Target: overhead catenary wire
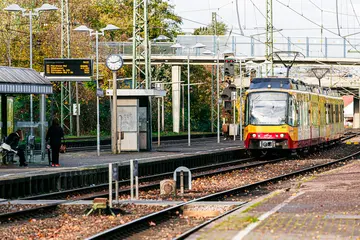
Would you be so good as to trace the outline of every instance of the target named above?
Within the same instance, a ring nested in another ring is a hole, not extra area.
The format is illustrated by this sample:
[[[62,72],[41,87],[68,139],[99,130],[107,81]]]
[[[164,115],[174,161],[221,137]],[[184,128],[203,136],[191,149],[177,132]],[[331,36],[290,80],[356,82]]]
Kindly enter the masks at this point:
[[[244,33],[242,29],[240,19],[238,5],[238,0],[234,1],[236,2],[236,8],[237,18],[238,24],[240,31],[241,35],[244,35]]]
[[[281,36],[287,39],[290,43],[291,44],[294,46],[295,46],[304,51],[305,51],[305,49],[301,47],[296,44],[295,44],[284,35],[283,33],[279,32],[278,32]],[[250,0],[253,5],[257,10],[263,17],[266,21],[266,17],[261,11],[255,4],[253,1],[254,0]],[[275,27],[276,26],[272,25],[272,29],[275,29]]]
[[[357,21],[359,26],[360,26],[360,22],[357,14],[353,5],[352,0],[350,0],[350,3],[353,11],[355,15],[355,17]]]
[[[337,24],[338,34],[340,37],[341,33],[340,32],[339,21],[338,6],[338,0],[336,0],[336,16]]]
[[[276,0],[277,2],[286,7],[298,15],[302,17],[310,22],[315,25],[319,27],[321,27],[321,25],[320,25],[314,21],[300,13],[291,7],[285,4],[279,0]],[[323,27],[323,29],[330,33],[338,36],[342,38],[358,53],[360,53],[360,50],[359,50],[346,38],[327,28]]]

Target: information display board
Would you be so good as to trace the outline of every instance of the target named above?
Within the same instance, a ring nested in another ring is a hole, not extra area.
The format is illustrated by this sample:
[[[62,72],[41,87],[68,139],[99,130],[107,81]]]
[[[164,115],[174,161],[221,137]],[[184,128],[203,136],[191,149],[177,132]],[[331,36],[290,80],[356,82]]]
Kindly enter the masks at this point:
[[[92,59],[44,59],[44,68],[45,76],[50,77],[91,77],[93,74],[93,64]]]

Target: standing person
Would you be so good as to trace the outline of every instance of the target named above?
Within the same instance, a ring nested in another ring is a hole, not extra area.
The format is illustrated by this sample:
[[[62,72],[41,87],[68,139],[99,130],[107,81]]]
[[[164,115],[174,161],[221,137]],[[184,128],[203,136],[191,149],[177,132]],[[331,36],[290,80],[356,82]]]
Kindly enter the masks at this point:
[[[49,143],[51,147],[52,151],[52,166],[56,166],[56,167],[60,166],[59,163],[59,154],[62,140],[64,137],[64,133],[62,128],[61,128],[57,119],[53,119],[51,127],[49,128],[47,133],[46,136],[46,140],[47,142],[50,141]]]
[[[10,145],[11,148],[17,151],[17,154],[19,157],[20,166],[22,166],[26,167],[27,165],[23,149],[20,149],[18,146],[19,141],[23,141],[23,137],[22,130],[19,129],[15,132],[10,134],[6,139],[5,143],[9,145]]]

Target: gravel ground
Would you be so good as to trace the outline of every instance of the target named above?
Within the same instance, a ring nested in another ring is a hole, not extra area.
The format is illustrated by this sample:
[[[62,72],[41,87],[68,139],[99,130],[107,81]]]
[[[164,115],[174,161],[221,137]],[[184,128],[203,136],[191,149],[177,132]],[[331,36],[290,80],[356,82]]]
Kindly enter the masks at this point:
[[[83,239],[90,236],[105,230],[131,221],[143,216],[166,208],[166,206],[150,206],[127,204],[119,206],[114,204],[114,208],[121,208],[120,212],[118,211],[116,216],[92,214],[89,217],[84,215],[89,207],[86,205],[61,206],[56,213],[57,217],[41,219],[30,219],[25,221],[1,225],[0,239],[4,240],[21,239],[57,239],[61,240],[78,239]]]
[[[351,145],[346,146],[342,145],[320,153],[313,154],[304,159],[297,159],[273,164],[269,164],[260,167],[236,171],[207,178],[203,178],[192,181],[193,188],[191,192],[186,193],[184,197],[167,198],[170,199],[181,199],[185,200],[194,198],[220,191],[266,179],[272,177],[306,167],[328,162],[346,156],[352,152],[358,151],[358,147]],[[170,221],[156,225],[154,222],[154,226],[148,230],[130,237],[133,239],[144,239],[148,240],[157,239],[171,239],[196,226],[196,223],[200,224],[208,219],[188,219],[180,215],[178,218],[175,217]],[[299,187],[295,183],[301,182],[313,174],[307,174],[288,180],[290,181],[283,181],[260,188],[253,192],[246,193],[242,196],[231,196],[225,200],[240,201],[249,201],[275,190],[275,189],[294,188]],[[142,192],[140,196],[150,199],[155,198],[160,193],[157,191]]]
[[[358,145],[347,145],[343,144],[326,150],[312,154],[305,158],[289,160],[248,169],[242,170],[236,170],[227,173],[196,179],[192,181],[192,190],[185,192],[184,196],[174,196],[170,197],[164,196],[159,197],[160,195],[160,190],[140,191],[139,194],[140,199],[178,200],[189,200],[217,192],[267,179],[283,174],[289,173],[293,171],[332,161],[346,156],[359,150]],[[123,200],[131,198],[128,195],[123,195],[119,198]]]
[[[121,206],[122,212],[115,217],[111,216],[104,216],[92,215],[87,217],[83,214],[89,206],[62,206],[58,211],[58,217],[54,218],[38,219],[30,219],[20,225],[16,222],[2,226],[2,231],[0,231],[0,239],[81,239],[115,226],[123,224],[145,215],[166,208],[157,206],[138,206],[126,204]],[[267,179],[282,174],[288,173],[295,170],[331,161],[335,159],[343,157],[359,149],[357,145],[344,145],[332,148],[319,153],[313,154],[306,158],[302,159],[295,159],[244,170],[237,170],[227,173],[193,180],[192,184],[193,190],[186,192],[184,196],[168,197],[163,197],[164,200],[187,200],[247,184]],[[133,239],[170,239],[195,226],[207,220],[206,218],[190,218],[179,214],[181,218],[175,217],[170,221],[157,225],[153,223],[154,228],[142,233]],[[245,196],[240,196],[232,199],[237,201],[254,198],[277,187],[283,187],[284,183],[270,185],[266,188]],[[159,190],[144,192],[140,192],[140,199],[159,199]],[[3,207],[4,211],[10,211],[15,210],[16,206]],[[129,199],[131,196],[121,196],[121,199]],[[284,185],[288,186],[289,182]]]

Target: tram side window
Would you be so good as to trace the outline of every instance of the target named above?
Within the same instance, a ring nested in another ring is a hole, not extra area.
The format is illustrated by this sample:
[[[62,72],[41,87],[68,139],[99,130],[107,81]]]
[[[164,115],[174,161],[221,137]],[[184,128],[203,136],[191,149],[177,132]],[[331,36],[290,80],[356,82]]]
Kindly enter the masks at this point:
[[[326,121],[326,125],[330,124],[329,123],[329,111],[328,104],[325,103],[324,105],[325,109]]]
[[[339,121],[339,106],[337,105],[335,105],[335,122],[338,123]]]
[[[318,105],[314,103],[312,106],[312,124],[313,126],[317,126],[318,124]]]
[[[329,106],[329,110],[330,124],[334,123],[334,119],[333,118],[334,114],[333,110],[333,106],[331,103]]]
[[[288,115],[289,117],[288,121],[290,126],[297,126],[297,110],[296,101],[290,97],[289,100],[289,111]]]
[[[302,106],[303,114],[303,126],[309,126],[309,118],[310,116],[308,110],[309,110],[308,105],[310,103],[306,102],[303,102],[303,108]]]

